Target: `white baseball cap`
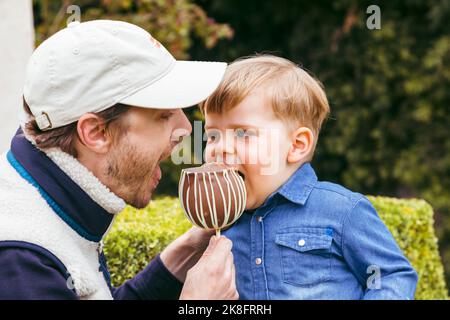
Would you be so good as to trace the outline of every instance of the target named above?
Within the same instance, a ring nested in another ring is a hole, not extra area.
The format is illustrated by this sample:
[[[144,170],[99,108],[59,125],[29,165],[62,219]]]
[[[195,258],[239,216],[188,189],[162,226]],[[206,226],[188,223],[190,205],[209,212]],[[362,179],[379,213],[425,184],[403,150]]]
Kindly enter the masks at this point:
[[[147,108],[164,109],[189,107],[198,104],[207,98],[218,86],[225,72],[226,62],[178,61],[156,40],[145,30],[135,25],[121,21],[95,20],[81,23],[74,22],[45,41],[34,51],[28,63],[24,91],[24,97],[41,130],[50,130],[76,121],[85,113],[102,111],[118,103]]]

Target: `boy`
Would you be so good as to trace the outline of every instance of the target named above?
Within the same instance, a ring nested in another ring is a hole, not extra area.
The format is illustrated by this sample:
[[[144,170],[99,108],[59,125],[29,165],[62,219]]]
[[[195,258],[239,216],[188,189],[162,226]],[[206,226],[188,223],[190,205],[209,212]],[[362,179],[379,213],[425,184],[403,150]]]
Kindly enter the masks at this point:
[[[235,166],[244,178],[247,191],[246,211],[234,226],[223,233],[232,241],[238,291],[241,299],[413,299],[418,276],[369,201],[363,196],[336,184],[318,181],[310,162],[313,156],[322,123],[329,113],[329,105],[321,84],[302,69],[288,60],[270,55],[264,55],[239,60],[228,67],[221,85],[200,107],[206,118],[205,129],[208,139],[205,151],[206,161],[222,161],[228,165]]]

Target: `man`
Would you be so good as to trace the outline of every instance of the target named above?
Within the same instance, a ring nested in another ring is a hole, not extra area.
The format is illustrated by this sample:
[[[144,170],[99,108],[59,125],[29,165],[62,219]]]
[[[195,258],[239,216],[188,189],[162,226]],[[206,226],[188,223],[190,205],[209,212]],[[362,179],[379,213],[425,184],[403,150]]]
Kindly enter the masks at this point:
[[[25,119],[12,141],[10,150],[0,157],[0,266],[0,299],[237,299],[231,242],[225,238],[212,237],[209,232],[193,228],[172,243],[138,275],[117,288],[112,288],[102,248],[102,240],[111,226],[114,216],[128,204],[138,208],[146,207],[161,177],[159,162],[168,156],[180,139],[191,132],[191,126],[181,109],[201,102],[218,86],[226,67],[225,63],[176,61],[165,48],[144,30],[134,25],[118,21],[98,20],[84,23],[73,23],[48,39],[35,50],[28,64],[24,94]]]

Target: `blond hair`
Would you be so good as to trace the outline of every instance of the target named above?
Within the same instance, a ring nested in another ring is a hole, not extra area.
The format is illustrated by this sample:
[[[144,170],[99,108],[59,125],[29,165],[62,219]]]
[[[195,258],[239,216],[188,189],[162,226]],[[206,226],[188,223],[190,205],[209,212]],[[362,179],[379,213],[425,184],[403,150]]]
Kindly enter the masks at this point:
[[[323,122],[330,112],[328,101],[322,84],[302,68],[287,59],[271,55],[258,55],[239,59],[229,65],[221,83],[212,95],[204,102],[200,106],[202,113],[221,113],[238,105],[241,101],[255,90],[261,88],[267,93],[276,116],[294,127],[305,126],[311,129],[315,136],[315,144]]]

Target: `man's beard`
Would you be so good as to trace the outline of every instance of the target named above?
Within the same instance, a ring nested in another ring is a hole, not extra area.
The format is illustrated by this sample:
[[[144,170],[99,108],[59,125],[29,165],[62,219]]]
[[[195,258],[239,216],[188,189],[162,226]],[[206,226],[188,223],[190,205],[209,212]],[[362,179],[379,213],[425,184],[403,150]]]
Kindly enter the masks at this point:
[[[106,174],[109,180],[110,189],[114,190],[115,194],[120,197],[128,204],[136,208],[143,208],[147,206],[154,190],[151,190],[152,186],[152,175],[158,164],[159,157],[148,152],[144,153],[139,151],[138,147],[130,143],[126,136],[120,139],[112,150],[108,158],[107,163]]]

